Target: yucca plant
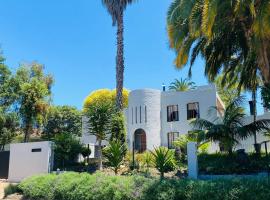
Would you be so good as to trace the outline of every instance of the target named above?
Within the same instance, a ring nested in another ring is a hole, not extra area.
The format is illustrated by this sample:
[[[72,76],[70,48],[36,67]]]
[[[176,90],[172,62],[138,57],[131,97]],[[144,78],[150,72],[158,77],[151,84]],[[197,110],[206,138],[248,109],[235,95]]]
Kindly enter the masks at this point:
[[[118,174],[121,164],[124,162],[124,158],[126,153],[126,149],[125,145],[124,145],[118,140],[112,140],[114,141],[110,141],[109,146],[107,146],[104,150],[104,156],[107,160],[110,167],[112,167],[115,174]]]
[[[164,173],[172,171],[175,169],[175,165],[174,152],[165,147],[158,147],[160,148],[155,148],[154,151],[151,151],[152,157],[153,155],[152,162],[155,167],[160,173],[160,178],[163,179],[164,177]]]

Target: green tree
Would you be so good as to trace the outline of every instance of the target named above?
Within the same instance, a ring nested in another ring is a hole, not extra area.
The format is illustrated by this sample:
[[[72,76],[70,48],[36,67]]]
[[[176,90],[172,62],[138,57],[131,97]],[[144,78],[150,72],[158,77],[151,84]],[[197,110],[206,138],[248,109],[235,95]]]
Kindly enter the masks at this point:
[[[63,168],[67,166],[67,164],[71,164],[75,162],[75,160],[79,154],[82,150],[82,145],[81,145],[79,140],[74,136],[68,133],[63,133],[55,135],[54,140],[55,148],[54,146],[55,160],[56,166],[54,167],[61,167]]]
[[[13,83],[17,81],[15,81],[11,71],[5,63],[5,59],[0,53],[0,107],[5,110],[11,110],[11,107],[14,103],[18,96],[18,94],[16,84]]]
[[[174,82],[171,83],[169,87],[169,90],[176,91],[187,91],[191,90],[196,89],[195,83],[186,78],[187,79],[183,79],[181,78],[180,80],[176,79],[175,78]]]
[[[102,149],[102,141],[107,140],[110,133],[111,127],[111,119],[113,115],[114,110],[112,109],[112,105],[109,103],[103,103],[95,102],[90,105],[85,112],[85,116],[87,117],[89,133],[95,136],[98,143],[98,148],[99,166],[99,170],[103,170],[103,165],[102,158],[103,160]]]
[[[47,113],[50,101],[51,92],[51,88],[53,81],[52,76],[44,74],[43,66],[36,63],[28,65],[22,65],[17,71],[14,79],[14,83],[16,86],[18,93],[17,105],[19,105],[19,112],[23,126],[25,134],[24,141],[27,142],[32,132],[33,128],[42,125],[46,117],[46,113]]]
[[[107,146],[104,150],[104,156],[107,160],[110,167],[112,167],[116,175],[117,174],[118,174],[121,164],[123,164],[124,158],[126,153],[126,149],[125,145],[124,145],[118,140],[112,140],[114,141],[110,141],[109,146]]]
[[[263,104],[266,109],[270,110],[270,83],[269,85],[262,87],[261,94],[263,100]]]
[[[216,117],[211,121],[204,119],[197,119],[191,123],[195,130],[199,130],[206,131],[205,140],[209,140],[215,142],[219,142],[220,146],[221,146],[231,155],[236,144],[238,144],[240,140],[245,139],[251,136],[256,132],[269,131],[270,124],[270,120],[266,119],[256,121],[246,125],[244,123],[244,119],[246,118],[246,114],[243,112],[244,108],[240,106],[243,102],[243,97],[238,97],[229,104],[226,108],[223,116]],[[212,110],[216,114],[218,107],[213,107]]]
[[[11,143],[12,139],[16,136],[16,131],[18,131],[19,126],[19,122],[18,117],[16,113],[8,113],[6,112],[2,109],[0,109],[0,151],[4,150],[5,145]]]
[[[126,149],[125,152],[127,151],[126,136],[125,118],[123,113],[121,112],[116,112],[113,116],[111,120],[111,132],[110,141],[118,140],[124,147]]]
[[[46,122],[44,126],[44,132],[47,137],[50,138],[57,134],[64,133],[66,133],[74,135],[81,136],[82,126],[82,116],[81,111],[79,111],[76,107],[68,106],[51,106],[49,109],[46,119]]]
[[[116,106],[117,110],[119,111],[123,109],[123,99],[122,95],[124,78],[124,12],[127,6],[127,5],[132,3],[137,0],[102,0],[102,2],[107,9],[112,18],[113,24],[113,26],[117,25],[117,46],[116,67],[116,87],[117,91]]]
[[[245,80],[244,72],[249,68],[258,69],[264,83],[267,84],[270,82],[270,62],[269,57],[270,39],[270,11],[269,0],[262,0],[252,1],[248,0],[238,1],[231,1],[209,0],[205,1],[197,0],[193,1],[185,0],[174,0],[169,9],[167,21],[168,27],[168,32],[170,43],[170,47],[176,51],[177,56],[175,60],[176,66],[180,68],[187,64],[189,55],[191,55],[190,60],[190,72],[193,64],[198,55],[202,55],[205,60],[205,73],[212,82],[221,71],[225,73],[232,72],[238,67],[240,68],[239,81]]]
[[[155,148],[153,152],[152,150],[151,153],[153,157],[153,164],[155,167],[160,173],[160,176],[162,180],[164,177],[164,173],[169,172],[174,170],[175,166],[174,153],[173,151],[168,149],[164,147],[158,147],[160,148]]]

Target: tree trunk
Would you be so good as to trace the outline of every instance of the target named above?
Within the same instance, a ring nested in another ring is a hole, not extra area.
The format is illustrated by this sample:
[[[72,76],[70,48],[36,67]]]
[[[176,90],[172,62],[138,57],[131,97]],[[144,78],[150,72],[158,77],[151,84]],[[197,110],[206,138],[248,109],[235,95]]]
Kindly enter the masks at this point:
[[[164,172],[161,172],[161,174],[160,178],[163,179],[164,179]]]
[[[123,108],[123,104],[122,93],[123,89],[124,73],[124,30],[123,13],[123,9],[122,12],[121,10],[117,19],[117,47],[116,66],[116,88],[117,92],[116,103],[116,107],[118,111],[121,111]]]
[[[252,99],[254,112],[253,119],[254,124],[256,121],[257,116],[256,101],[256,90],[255,88],[252,92]],[[257,144],[257,135],[255,130],[254,135],[254,144]]]
[[[261,71],[263,78],[264,83],[265,85],[270,83],[270,62],[268,57],[267,48],[267,41],[262,40],[261,43],[261,47],[259,51],[260,51],[259,56],[260,57],[259,62],[259,67]]]
[[[24,141],[25,143],[29,142],[29,140],[32,130],[32,125],[29,121],[28,123],[27,121],[25,129]]]
[[[103,165],[102,160],[103,159],[102,152],[102,141],[100,138],[98,141],[98,149],[99,153],[98,151],[99,155],[99,158],[98,169],[101,170],[103,169]]]

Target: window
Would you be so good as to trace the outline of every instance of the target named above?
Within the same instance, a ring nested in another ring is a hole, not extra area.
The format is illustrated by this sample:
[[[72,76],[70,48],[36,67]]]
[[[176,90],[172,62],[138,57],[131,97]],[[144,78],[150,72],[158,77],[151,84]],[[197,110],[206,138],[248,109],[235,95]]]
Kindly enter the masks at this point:
[[[134,112],[133,114],[133,106],[132,109],[132,125],[134,120],[133,119]]]
[[[187,104],[187,120],[193,119],[196,118],[200,118],[199,107],[199,103],[197,102],[193,103],[191,103]]]
[[[43,150],[40,148],[34,148],[36,149],[32,149],[31,152],[41,152]]]
[[[142,123],[142,110],[140,105],[140,123]]]
[[[174,148],[173,144],[175,140],[176,141],[177,140],[179,136],[179,132],[171,132],[169,133],[168,134],[168,148],[170,149]]]
[[[170,105],[172,106],[168,106],[167,109],[167,121],[170,122],[175,121],[179,121],[178,106],[179,105]]]
[[[145,123],[147,123],[147,107],[145,105]]]
[[[135,109],[135,113],[136,117],[135,115],[136,123],[136,125],[138,121],[137,120],[137,106]]]

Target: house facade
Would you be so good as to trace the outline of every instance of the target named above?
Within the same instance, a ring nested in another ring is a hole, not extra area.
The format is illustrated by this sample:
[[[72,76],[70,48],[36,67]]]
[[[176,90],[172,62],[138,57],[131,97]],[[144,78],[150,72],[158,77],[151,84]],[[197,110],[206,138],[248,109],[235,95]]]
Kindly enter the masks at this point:
[[[200,118],[209,119],[209,108],[214,106],[218,107],[218,111],[210,116],[215,118],[224,111],[224,105],[217,93],[214,85],[209,85],[207,86],[203,86],[197,87],[197,89],[184,92],[168,91],[164,91],[149,89],[133,90],[129,96],[129,105],[126,112],[128,139],[129,148],[132,149],[132,145],[139,152],[145,151],[146,149],[151,150],[155,147],[164,146],[169,148],[173,148],[173,143],[180,135],[188,133],[192,128],[189,122],[195,118]]]
[[[187,133],[192,130],[190,122],[196,118],[202,118],[212,121],[223,114],[225,107],[217,92],[215,85],[208,85],[206,86],[200,86],[193,90],[183,92],[171,91],[163,91],[152,89],[141,89],[131,91],[129,95],[129,102],[128,107],[125,111],[127,132],[127,142],[130,150],[134,149],[138,152],[143,152],[147,150],[152,150],[156,147],[163,146],[170,148],[173,148],[173,142],[178,139],[179,136]],[[96,157],[96,138],[88,133],[87,122],[86,118],[83,118],[83,133],[82,142],[85,144],[89,144],[93,153],[90,157]],[[254,140],[251,136],[237,145],[236,149],[244,149],[248,152],[254,151]],[[210,152],[215,152],[220,150],[218,144],[213,143],[208,150]],[[258,143],[269,140],[269,139],[262,134],[258,134],[257,139]],[[270,119],[270,113],[266,111],[263,115],[259,115],[256,119]],[[251,123],[253,119],[253,116],[248,116],[245,120],[245,124]],[[210,107],[217,107],[217,112],[210,112]],[[102,144],[107,146],[107,141],[103,141]],[[267,146],[270,150],[270,141]]]
[[[128,107],[125,111],[127,131],[127,140],[129,148],[132,149],[134,144],[135,151],[142,152],[146,150],[151,150],[155,147],[164,146],[172,148],[174,142],[180,135],[188,133],[192,128],[190,125],[190,120],[201,117],[202,118],[209,119],[209,107],[218,106],[218,111],[213,115],[211,112],[211,117],[216,117],[222,113],[224,109],[224,105],[217,93],[215,85],[209,85],[207,86],[203,86],[197,87],[197,89],[184,92],[167,91],[163,91],[152,89],[140,89],[131,91],[129,95],[129,103]],[[83,143],[88,144],[95,145],[96,141],[95,137],[88,134],[86,119],[83,119],[83,135],[82,139]],[[104,141],[102,145],[106,145],[106,141]]]

